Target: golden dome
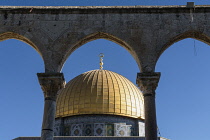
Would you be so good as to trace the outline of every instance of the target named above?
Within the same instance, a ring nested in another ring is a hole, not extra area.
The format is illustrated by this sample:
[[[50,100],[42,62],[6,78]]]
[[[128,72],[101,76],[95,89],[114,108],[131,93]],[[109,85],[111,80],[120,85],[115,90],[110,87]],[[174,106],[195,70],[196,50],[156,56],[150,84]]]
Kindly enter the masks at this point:
[[[66,87],[59,92],[57,100],[56,114],[56,118],[59,117],[65,117],[74,115],[87,114],[108,114],[126,116],[136,118],[144,119],[144,105],[143,96],[139,89],[130,81],[124,77],[114,72],[106,70],[93,70],[84,73],[76,77],[66,84]]]

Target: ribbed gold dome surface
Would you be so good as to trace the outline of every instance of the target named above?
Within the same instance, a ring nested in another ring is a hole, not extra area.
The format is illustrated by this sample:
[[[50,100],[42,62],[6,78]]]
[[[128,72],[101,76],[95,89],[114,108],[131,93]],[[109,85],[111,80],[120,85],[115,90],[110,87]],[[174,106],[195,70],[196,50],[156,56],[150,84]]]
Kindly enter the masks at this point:
[[[143,96],[139,89],[130,81],[124,77],[114,72],[106,70],[93,70],[84,73],[76,77],[67,83],[66,87],[60,91],[57,100],[56,117],[65,117],[74,115],[85,114],[109,114],[126,116],[135,118],[139,118],[144,119],[144,105]]]

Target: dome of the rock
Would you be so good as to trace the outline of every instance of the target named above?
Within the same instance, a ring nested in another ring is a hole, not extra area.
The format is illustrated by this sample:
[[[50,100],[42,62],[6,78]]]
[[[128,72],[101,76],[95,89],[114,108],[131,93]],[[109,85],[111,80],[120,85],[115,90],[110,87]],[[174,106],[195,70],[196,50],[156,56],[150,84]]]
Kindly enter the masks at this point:
[[[66,84],[66,87],[59,92],[57,100],[56,118],[76,115],[87,114],[105,114],[118,115],[130,117],[135,118],[144,119],[144,105],[143,96],[139,89],[131,82],[123,76],[111,71],[107,70],[103,70],[94,70],[86,72],[76,77]]]

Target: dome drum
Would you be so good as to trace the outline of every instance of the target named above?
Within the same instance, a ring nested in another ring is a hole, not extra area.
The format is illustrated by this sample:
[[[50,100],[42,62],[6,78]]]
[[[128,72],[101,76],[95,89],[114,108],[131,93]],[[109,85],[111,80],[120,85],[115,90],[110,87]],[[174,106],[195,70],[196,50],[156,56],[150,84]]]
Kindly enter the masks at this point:
[[[144,128],[144,124],[143,120],[136,119],[134,118],[116,115],[105,115],[107,114],[101,115],[97,115],[91,114],[93,115],[78,115],[67,117],[61,118],[57,118],[55,122],[55,129],[54,127],[55,136],[143,136],[145,135]]]

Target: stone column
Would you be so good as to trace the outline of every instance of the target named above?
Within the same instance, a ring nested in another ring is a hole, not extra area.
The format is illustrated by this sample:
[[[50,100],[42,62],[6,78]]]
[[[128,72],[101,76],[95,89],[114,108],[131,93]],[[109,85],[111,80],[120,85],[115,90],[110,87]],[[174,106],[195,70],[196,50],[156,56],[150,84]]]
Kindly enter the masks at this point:
[[[39,73],[37,74],[39,81],[44,94],[45,103],[44,101],[44,110],[42,126],[41,140],[53,140],[54,133],[53,132],[54,125],[55,121],[56,103],[57,93],[61,88],[64,88],[65,84],[63,73]]]
[[[138,73],[137,76],[137,83],[140,88],[141,92],[142,91],[144,98],[145,117],[145,140],[157,140],[157,130],[156,113],[155,95],[155,91],[159,81],[160,75],[160,73],[155,73],[155,72],[153,73]]]

